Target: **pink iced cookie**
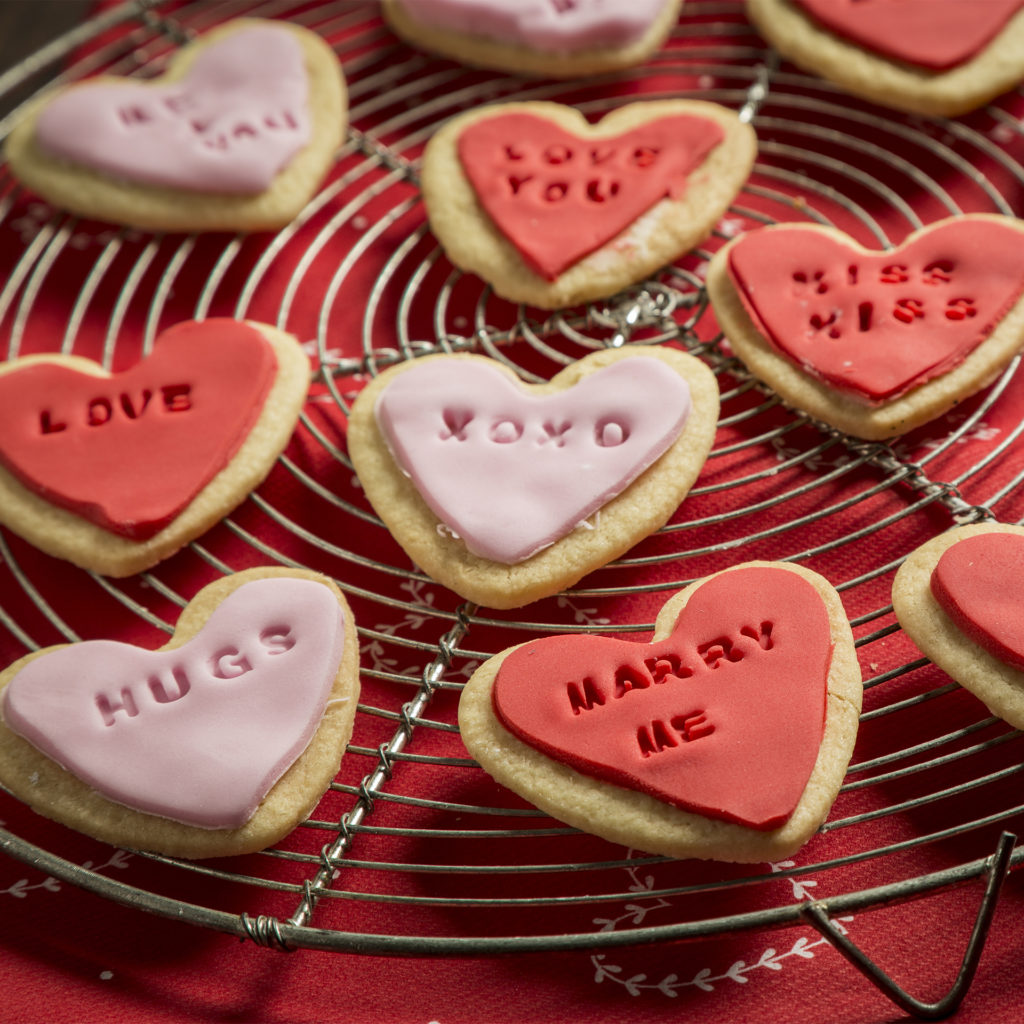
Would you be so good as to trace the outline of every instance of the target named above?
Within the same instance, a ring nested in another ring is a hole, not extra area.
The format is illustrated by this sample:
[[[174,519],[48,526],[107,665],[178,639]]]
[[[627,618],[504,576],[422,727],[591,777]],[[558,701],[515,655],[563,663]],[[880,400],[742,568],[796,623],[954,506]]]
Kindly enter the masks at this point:
[[[36,120],[36,144],[48,155],[133,182],[204,192],[252,194],[261,192],[310,140],[309,85],[300,38],[281,26],[253,24],[205,47],[182,78],[173,84],[100,83],[65,91],[46,105]]]
[[[514,4],[501,0],[384,0],[383,12],[397,34],[420,48],[472,65],[561,78],[607,71],[640,63],[661,45],[676,21],[682,0],[580,0],[568,4],[557,0],[520,0]]]
[[[85,81],[44,99],[13,131],[6,151],[13,170],[24,182],[58,205],[86,215],[146,227],[176,230],[274,227],[291,220],[319,184],[344,131],[345,99],[340,67],[333,53],[317,35],[287,23],[241,18],[205,35],[175,56],[166,74],[150,82],[106,77]]]
[[[349,451],[368,498],[398,541],[422,569],[468,599],[498,607],[515,607],[559,590],[618,555],[663,524],[680,503],[699,472],[714,437],[718,408],[717,384],[708,368],[679,350],[640,347],[596,353],[563,371],[547,385],[524,386],[500,364],[480,356],[436,356],[398,366],[380,375],[359,395],[349,419]]]
[[[246,852],[275,843],[309,813],[334,774],[351,730],[358,695],[357,648],[351,614],[340,591],[327,578],[299,570],[255,569],[221,579],[204,589],[183,612],[171,643],[155,652],[112,641],[87,641],[43,650],[23,658],[0,675],[0,781],[39,812],[105,841],[182,856],[204,857]]]

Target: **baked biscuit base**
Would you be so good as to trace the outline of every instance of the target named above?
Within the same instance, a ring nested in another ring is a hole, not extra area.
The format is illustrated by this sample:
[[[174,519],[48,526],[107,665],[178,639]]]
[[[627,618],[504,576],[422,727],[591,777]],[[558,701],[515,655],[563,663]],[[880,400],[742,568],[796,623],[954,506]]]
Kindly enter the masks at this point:
[[[320,725],[304,752],[297,758],[268,793],[247,824],[235,829],[207,829],[183,824],[110,801],[7,728],[0,717],[0,777],[6,789],[37,812],[106,843],[191,859],[237,855],[264,849],[275,844],[308,817],[335,776],[352,731],[359,691],[358,640],[352,613],[342,593],[329,578],[304,570],[271,567],[247,570],[220,579],[204,588],[182,612],[173,639],[160,650],[178,648],[199,632],[211,614],[233,590],[252,580],[275,576],[310,579],[329,587],[343,609],[345,636],[341,662]],[[0,673],[0,695],[18,671],[32,660],[58,648],[50,647],[27,655]]]
[[[710,261],[706,284],[716,318],[733,351],[752,374],[778,394],[784,402],[848,434],[867,440],[884,440],[903,434],[940,416],[993,381],[1024,346],[1024,297],[1007,312],[993,332],[952,370],[876,407],[857,400],[807,373],[775,349],[750,318],[728,271],[729,248],[739,241],[738,237],[719,250]],[[830,235],[843,244],[851,245],[851,238],[836,229],[801,223],[798,227]],[[1024,243],[1024,222],[1001,216],[977,214],[971,218],[987,217],[1017,227]],[[758,229],[762,231],[785,230],[793,224],[777,224]],[[907,237],[909,243],[918,235],[937,226],[933,224]],[[869,255],[878,251],[857,247]]]
[[[609,113],[594,126],[577,110],[554,102],[507,103],[469,111],[446,123],[432,138],[423,156],[421,186],[431,228],[454,266],[482,277],[504,298],[551,310],[607,297],[651,275],[707,238],[750,174],[758,145],[752,128],[729,109],[704,101],[663,100],[632,103]],[[508,113],[528,113],[544,118],[585,140],[611,137],[657,118],[688,114],[709,119],[722,127],[726,137],[689,176],[684,194],[678,199],[664,198],[620,234],[549,281],[531,270],[483,209],[461,165],[457,150],[458,135],[473,122]]]
[[[573,52],[547,52],[520,45],[511,45],[483,36],[434,28],[419,22],[408,13],[408,8],[415,5],[415,0],[382,0],[382,12],[389,25],[399,37],[418,48],[472,66],[527,75],[560,78],[580,77],[619,70],[641,64],[662,45],[676,23],[682,0],[666,0],[663,9],[648,29],[640,38],[622,47],[595,48]]]
[[[23,485],[0,465],[0,523],[41,550],[90,571],[112,577],[124,577],[140,572],[169,557],[225,517],[262,483],[291,437],[308,391],[311,373],[309,360],[296,338],[269,325],[245,321],[260,332],[273,349],[277,364],[276,375],[260,414],[232,459],[163,530],[148,539],[138,541],[118,535],[49,502]],[[0,374],[17,370],[30,360],[59,363],[77,371],[99,377],[107,376],[97,362],[72,355],[40,355],[0,364]]]
[[[577,529],[520,563],[509,565],[472,554],[461,541],[439,530],[439,521],[395,461],[376,421],[373,409],[378,395],[394,376],[422,362],[417,360],[395,366],[381,374],[362,391],[351,410],[348,428],[348,451],[361,483],[373,507],[406,553],[424,572],[468,600],[497,609],[516,608],[558,592],[618,556],[668,521],[698,476],[715,437],[719,407],[718,384],[711,370],[695,357],[678,350],[646,345],[598,351],[567,367],[546,384],[528,386],[529,393],[543,395],[566,390],[589,373],[623,358],[646,356],[665,361],[688,382],[693,407],[679,437],[662,456],[600,510],[597,529]],[[437,359],[473,359],[494,366],[518,380],[511,370],[483,356],[460,354],[423,357]]]
[[[677,858],[701,858],[744,863],[775,862],[789,857],[808,841],[828,815],[844,777],[857,735],[862,698],[862,682],[850,626],[838,594],[820,575],[799,566],[785,563],[751,562],[734,568],[768,565],[794,572],[809,581],[820,594],[828,611],[834,645],[828,680],[825,730],[818,757],[802,797],[789,821],[775,830],[764,831],[691,813],[649,796],[583,774],[540,753],[507,730],[493,712],[492,687],[501,664],[514,647],[486,661],[472,676],[460,697],[459,720],[462,737],[469,752],[494,779],[549,814],[574,827],[628,847]],[[703,579],[674,595],[658,614],[652,643],[669,637],[681,609]]]
[[[242,18],[230,21],[205,34],[173,57],[165,74],[147,84],[163,85],[182,79],[203,49],[229,35],[256,25],[273,25],[292,32],[302,45],[309,80],[310,142],[277,175],[266,191],[253,195],[213,193],[134,183],[46,154],[35,140],[35,119],[55,93],[42,97],[13,128],[5,144],[5,155],[14,176],[45,200],[62,209],[84,216],[147,230],[180,232],[277,230],[294,220],[321,184],[345,135],[347,120],[347,91],[336,54],[318,35],[291,23]],[[102,75],[65,88],[86,88],[95,83],[129,83],[146,85],[146,81]]]
[[[901,627],[914,643],[932,662],[980,700],[994,714],[1015,728],[1024,730],[1024,673],[1004,663],[967,637],[941,607],[931,591],[931,574],[944,552],[965,538],[983,533],[1009,533],[1024,537],[1024,527],[1000,524],[972,524],[954,528],[924,544],[911,553],[897,572],[892,586],[892,603]]]
[[[1024,9],[1016,14],[1002,31],[981,53],[962,65],[943,72],[930,71],[882,57],[828,31],[787,0],[747,0],[747,15],[763,37],[785,57],[796,65],[834,83],[850,93],[897,110],[931,116],[955,117],[977,108],[1016,85],[1024,76]]]

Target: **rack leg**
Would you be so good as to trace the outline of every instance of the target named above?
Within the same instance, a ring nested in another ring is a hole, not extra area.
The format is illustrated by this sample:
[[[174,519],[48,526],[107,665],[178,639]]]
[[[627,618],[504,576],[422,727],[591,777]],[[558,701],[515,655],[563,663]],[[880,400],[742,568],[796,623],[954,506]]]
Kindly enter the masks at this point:
[[[923,1020],[941,1020],[951,1015],[961,1003],[972,982],[991,923],[1002,884],[1016,840],[1015,834],[1003,832],[988,867],[985,892],[955,981],[945,996],[933,1003],[925,1003],[911,996],[835,926],[829,914],[827,900],[810,903],[801,911],[801,915],[852,964],[896,1005],[906,1012]]]

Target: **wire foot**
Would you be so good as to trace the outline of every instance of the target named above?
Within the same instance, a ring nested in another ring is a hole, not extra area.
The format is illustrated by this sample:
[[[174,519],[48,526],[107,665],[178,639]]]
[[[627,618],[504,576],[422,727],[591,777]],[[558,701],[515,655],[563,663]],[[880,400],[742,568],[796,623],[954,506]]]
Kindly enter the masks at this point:
[[[1016,839],[1015,834],[1003,832],[988,868],[986,887],[958,974],[947,994],[936,1002],[926,1003],[911,996],[837,928],[830,917],[827,900],[809,903],[800,914],[852,964],[896,1005],[906,1012],[923,1020],[941,1020],[951,1015],[960,1005],[973,980],[988,933]]]

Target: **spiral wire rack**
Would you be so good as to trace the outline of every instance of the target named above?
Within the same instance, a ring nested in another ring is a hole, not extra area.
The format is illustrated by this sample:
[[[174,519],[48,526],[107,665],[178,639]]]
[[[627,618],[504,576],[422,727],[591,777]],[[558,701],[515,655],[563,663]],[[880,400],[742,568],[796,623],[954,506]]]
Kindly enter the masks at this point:
[[[777,61],[731,0],[689,0],[664,50],[639,69],[583,80],[551,82],[465,68],[418,53],[388,32],[374,3],[128,0],[78,27],[0,78],[1,139],[38,87],[98,73],[153,76],[175,49],[230,16],[284,17],[320,33],[336,50],[350,89],[350,132],[323,187],[297,221],[273,235],[152,235],[83,222],[27,196],[0,164],[0,230],[18,239],[0,282],[0,344],[7,359],[38,350],[76,352],[116,368],[145,354],[162,328],[178,320],[227,314],[272,322],[304,339],[317,373],[295,437],[264,485],[210,533],[139,578],[117,581],[55,564],[12,535],[0,531],[0,636],[11,658],[47,645],[104,635],[158,645],[173,631],[177,613],[209,578],[257,564],[300,565],[333,575],[348,593],[360,627],[363,689],[354,736],[337,778],[312,817],[276,849],[227,862],[192,863],[135,853],[130,883],[73,863],[66,831],[30,817],[17,833],[0,829],[0,850],[118,902],[278,947],[405,955],[461,955],[560,949],[602,949],[810,921],[844,948],[833,922],[840,913],[902,900],[981,875],[990,878],[978,941],[1004,871],[1020,862],[1008,833],[1021,811],[1022,740],[923,658],[899,630],[888,595],[894,572],[918,538],[966,521],[1020,521],[1021,423],[1000,420],[1006,395],[1021,384],[1017,360],[987,390],[914,438],[889,445],[857,441],[785,407],[734,360],[707,303],[701,273],[712,251],[737,230],[788,219],[834,225],[879,248],[932,220],[970,210],[1015,214],[1024,184],[1019,92],[959,122],[887,115]],[[665,598],[691,581],[749,557],[793,561],[818,570],[837,586],[850,615],[865,681],[865,707],[854,760],[828,822],[792,863],[741,867],[647,857],[563,827],[490,782],[459,742],[455,711],[462,683],[482,659],[532,636],[592,631],[643,639]],[[435,351],[482,351],[536,382],[593,349],[637,343],[681,345],[713,366],[723,397],[717,442],[697,485],[668,526],[564,595],[503,615],[461,602],[411,566],[362,497],[344,446],[345,414],[362,381],[389,364]],[[483,282],[451,268],[429,231],[417,188],[423,144],[443,121],[468,106],[506,100],[555,99],[595,117],[630,99],[678,97],[709,99],[742,112],[760,138],[755,171],[710,240],[642,285],[591,307],[542,313],[498,299]],[[801,898],[811,877],[828,900]]]

